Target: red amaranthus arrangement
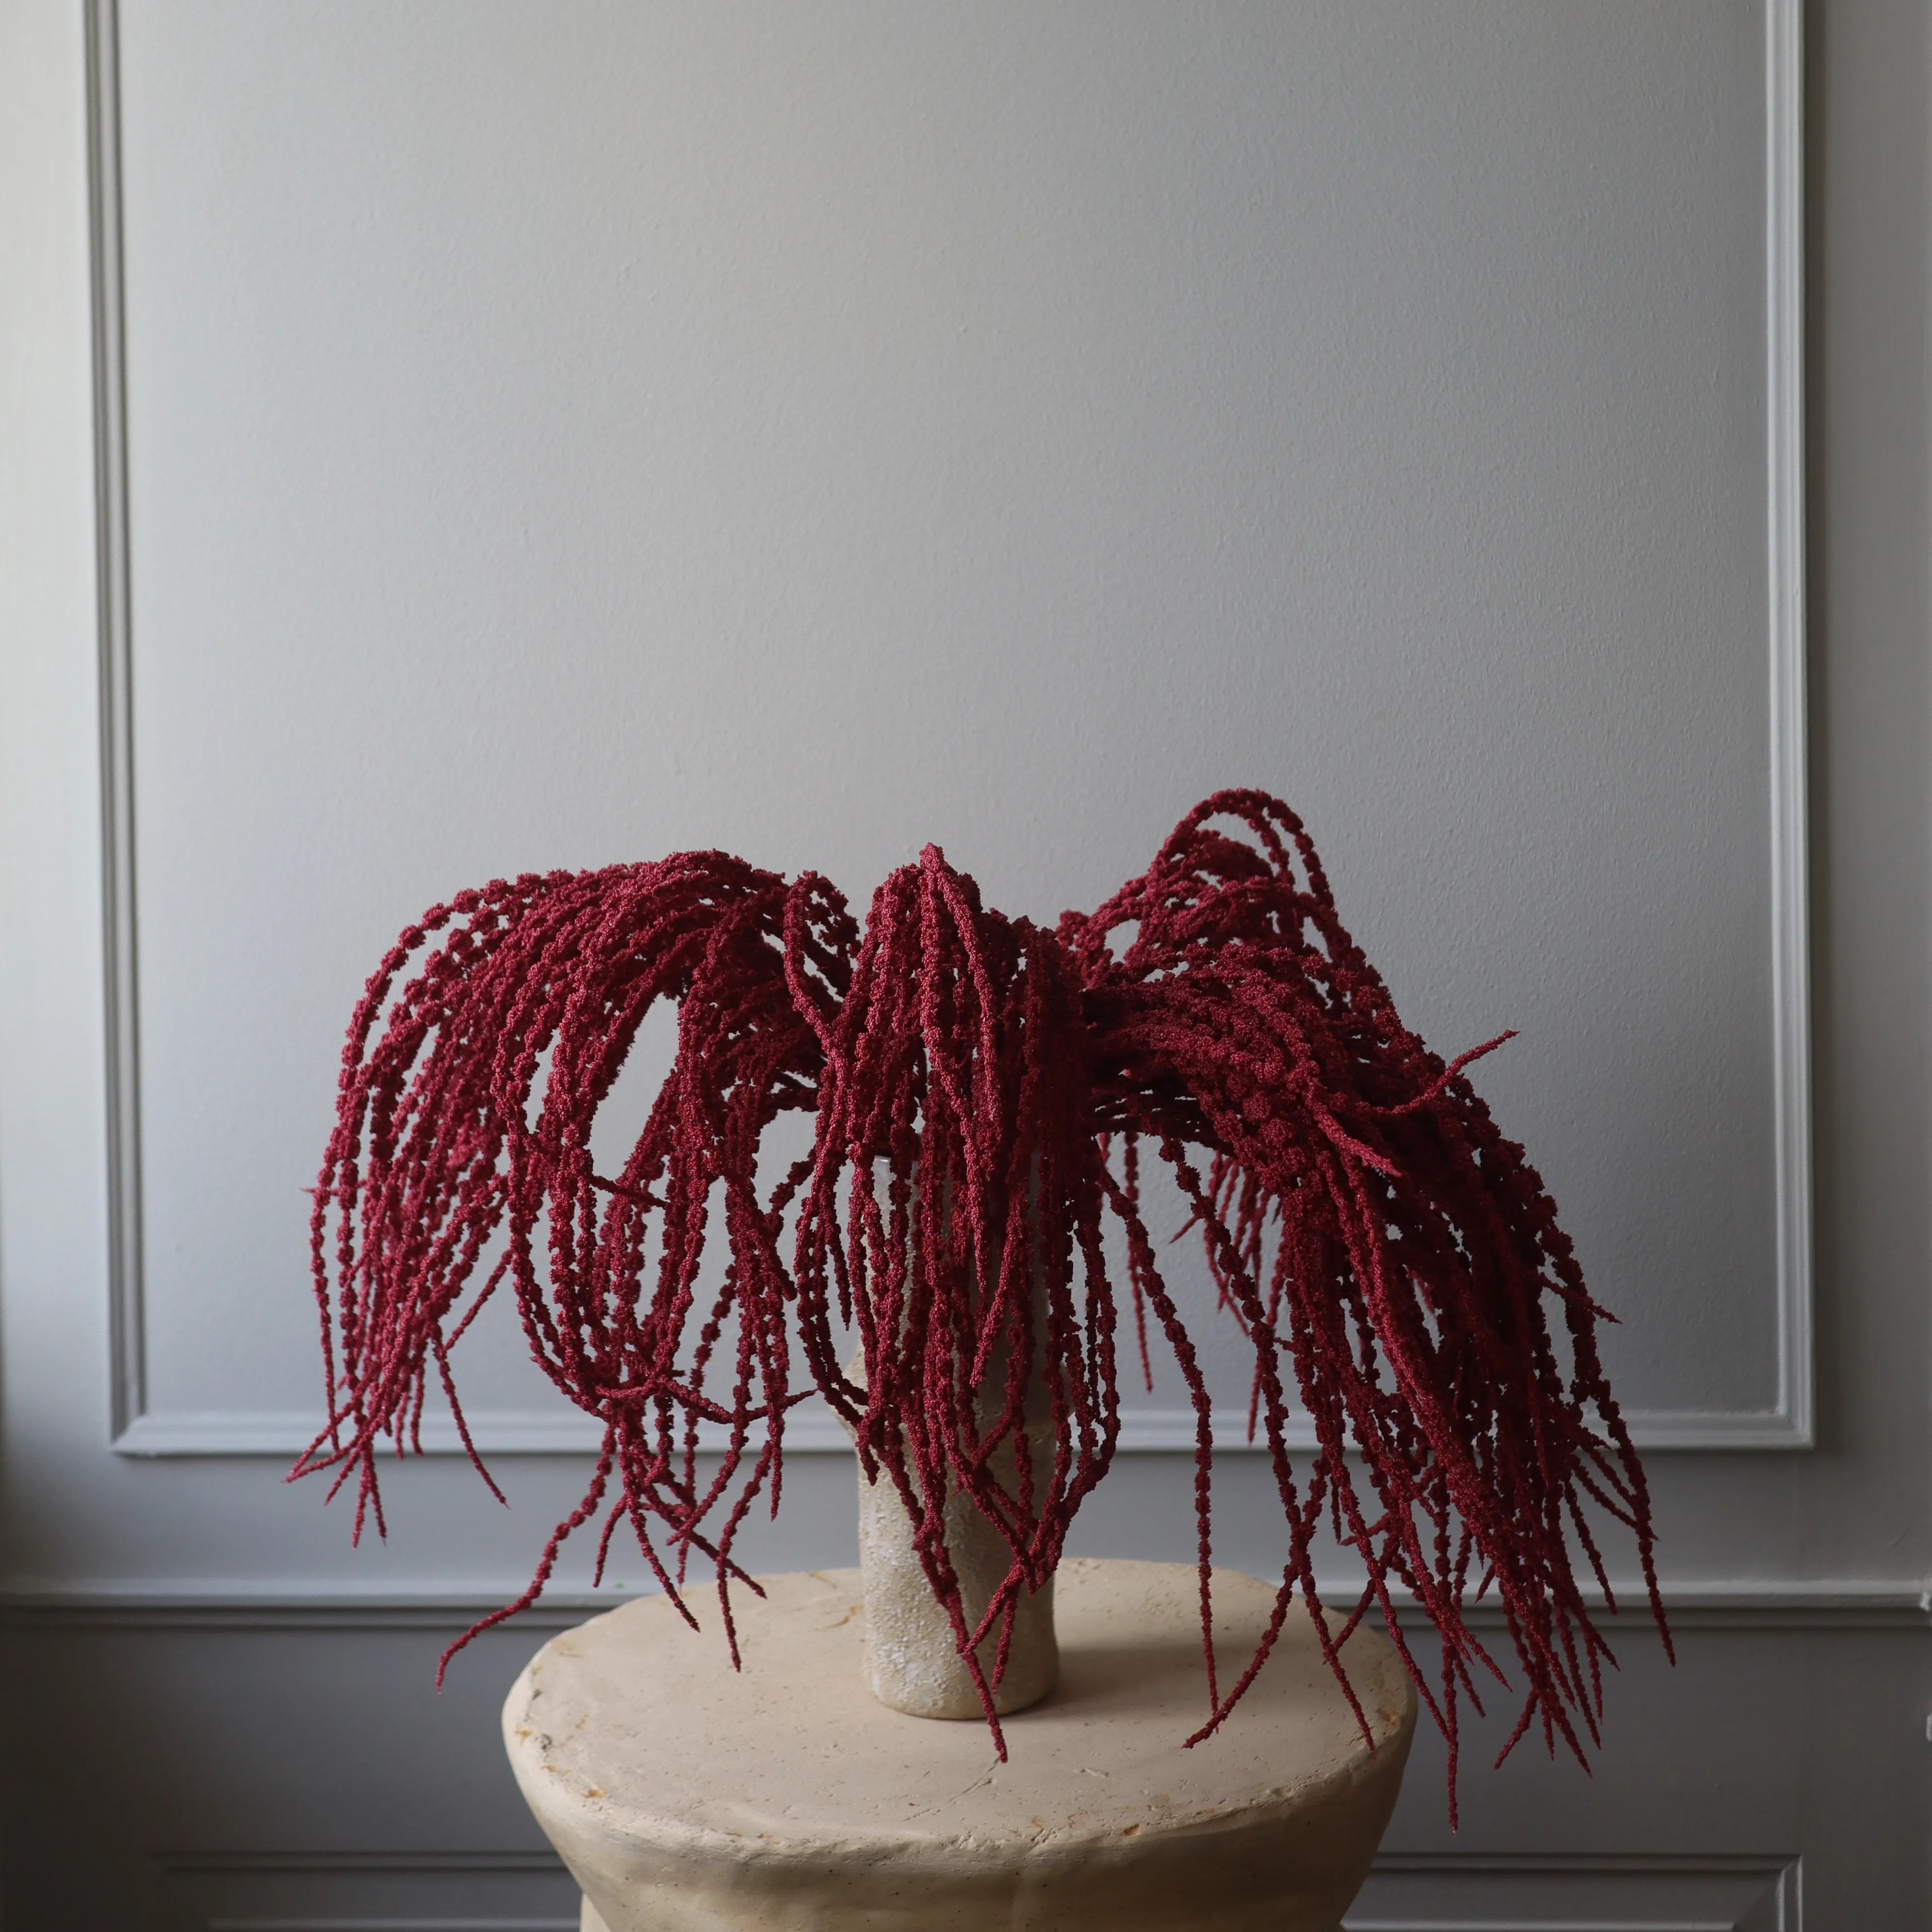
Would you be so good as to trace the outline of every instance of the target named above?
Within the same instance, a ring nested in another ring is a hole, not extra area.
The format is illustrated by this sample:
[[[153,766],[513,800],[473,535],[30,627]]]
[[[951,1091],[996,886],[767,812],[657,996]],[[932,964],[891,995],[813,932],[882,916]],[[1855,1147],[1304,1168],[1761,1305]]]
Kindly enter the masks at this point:
[[[596,1524],[599,1564],[622,1524],[673,1600],[694,1557],[714,1574],[728,1640],[739,1528],[760,1498],[778,1507],[788,1414],[814,1390],[848,1424],[868,1479],[893,1484],[998,1738],[976,1649],[1055,1568],[1075,1512],[1110,1467],[1120,1429],[1118,1356],[1123,1314],[1170,1349],[1197,1417],[1196,1503],[1210,1714],[1190,1744],[1214,1731],[1260,1669],[1298,1593],[1352,1704],[1336,1652],[1357,1621],[1378,1606],[1454,1758],[1459,1701],[1498,1670],[1464,1622],[1466,1604],[1493,1589],[1528,1688],[1509,1748],[1534,1724],[1576,1751],[1596,1735],[1606,1648],[1572,1573],[1571,1539],[1609,1592],[1586,1514],[1592,1505],[1633,1532],[1660,1625],[1646,1487],[1598,1358],[1594,1306],[1540,1177],[1496,1126],[1461,1070],[1500,1039],[1446,1064],[1400,1024],[1384,984],[1341,924],[1312,843],[1293,812],[1260,792],[1222,791],[1186,815],[1141,878],[1052,931],[996,914],[934,847],[880,886],[863,927],[823,878],[783,878],[718,852],[494,882],[428,912],[385,958],[354,1016],[312,1226],[330,1420],[296,1473],[333,1467],[380,1526],[378,1452],[413,1441],[434,1375],[480,1471],[450,1372],[450,1348],[506,1279],[537,1361],[604,1433],[587,1492],[548,1542],[530,1589],[479,1630],[534,1601],[571,1532]],[[1253,1348],[1251,1429],[1264,1439],[1282,1502],[1286,1555],[1269,1634],[1235,1682],[1219,1683],[1208,1634],[1212,1443],[1209,1393],[1140,1204],[1144,1154],[1166,1163],[1203,1242],[1219,1306]],[[676,1057],[620,1172],[596,1171],[591,1129],[650,1009],[676,1003]],[[970,1627],[940,1519],[948,1486],[966,1492],[1012,1552],[1006,1581]],[[1367,1583],[1336,1632],[1324,1622],[1311,1552],[1324,1524],[1366,1566]],[[790,1111],[813,1117],[812,1150],[780,1176],[760,1174],[766,1130]],[[1432,1686],[1402,1637],[1399,1586],[1441,1634],[1442,1670]],[[1018,1430],[1043,1415],[1051,1424],[1050,1472],[1012,1449]],[[1298,1472],[1287,1444],[1294,1402],[1319,1443]],[[856,1330],[863,1381],[841,1367],[841,1335]],[[722,1232],[722,1277],[700,1277],[708,1242]],[[1125,1238],[1124,1280],[1109,1268],[1108,1222]],[[722,1434],[722,1455],[700,1454],[701,1424]]]

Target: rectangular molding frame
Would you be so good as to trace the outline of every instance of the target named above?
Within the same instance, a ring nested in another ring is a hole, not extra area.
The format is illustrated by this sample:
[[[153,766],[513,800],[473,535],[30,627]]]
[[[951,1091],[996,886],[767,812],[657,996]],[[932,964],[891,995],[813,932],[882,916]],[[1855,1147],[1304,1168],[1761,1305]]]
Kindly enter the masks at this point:
[[[1537,1932],[1726,1932],[1687,1897],[1694,1918],[1665,1906],[1672,1916],[1605,1919],[1599,1901],[1616,1910],[1616,1894],[1633,1880],[1690,1889],[1729,1880],[1755,1894],[1730,1932],[1801,1932],[1802,1861],[1777,1855],[1524,1856],[1455,1852],[1426,1854],[1383,1853],[1370,1878],[1430,1881],[1452,1899],[1458,1886],[1514,1881],[1574,1892],[1580,1916],[1539,1915]],[[278,1916],[216,1916],[212,1932],[288,1932],[304,1922],[280,1915],[301,1905],[305,1886],[318,1880],[353,1886],[367,1896],[368,1916],[332,1917],[325,1922],[343,1932],[394,1932],[430,1922],[392,1918],[385,1910],[398,1881],[466,1880],[513,1886],[519,1880],[568,1879],[561,1861],[549,1852],[323,1851],[278,1853],[196,1850],[148,1854],[158,1873],[178,1884],[238,1880],[274,1902]],[[1471,1918],[1450,1904],[1444,1910],[1432,1904],[1422,1916],[1346,1916],[1346,1932],[1531,1932],[1522,1919]],[[511,1914],[435,1921],[452,1932],[560,1932],[575,1922],[513,1911]]]
[[[1546,1889],[1552,1882],[1576,1894],[1576,1907],[1553,1913],[1544,1904],[1532,1922],[1518,1917],[1471,1916],[1451,1906],[1393,1916],[1352,1909],[1343,1918],[1344,1932],[1802,1932],[1802,1860],[1796,1856],[1702,1854],[1606,1856],[1588,1854],[1525,1855],[1453,1852],[1420,1854],[1382,1853],[1374,1862],[1368,1888],[1378,1879],[1432,1880],[1451,1892],[1458,1882],[1516,1880]],[[1634,1918],[1616,1896],[1631,1880],[1678,1887],[1680,1899]],[[1726,1880],[1750,1888],[1741,1916],[1716,1921],[1708,1916],[1708,1904],[1694,1892]]]
[[[1778,1396],[1768,1410],[1630,1411],[1629,1429],[1640,1449],[1702,1450],[1804,1450],[1813,1447],[1811,1105],[1803,448],[1802,0],[1765,0],[1768,671],[1768,679]],[[294,1412],[152,1412],[147,1402],[142,1245],[134,742],[117,0],[86,0],[92,254],[93,268],[111,1439],[113,1450],[137,1456],[296,1456],[314,1439],[322,1417]],[[478,1447],[488,1453],[585,1455],[596,1451],[602,1432],[590,1418],[559,1404],[556,1410],[479,1413],[471,1418]],[[1196,1431],[1191,1409],[1142,1410],[1122,1416],[1123,1451],[1191,1450]],[[802,1412],[787,1432],[796,1450],[846,1451],[849,1448],[830,1416]],[[1245,1413],[1216,1412],[1213,1427],[1222,1454],[1246,1449]],[[426,1418],[423,1446],[433,1454],[460,1453],[454,1427],[444,1418]],[[1290,1432],[1298,1448],[1316,1446],[1312,1424]]]
[[[486,1850],[249,1852],[198,1850],[148,1852],[145,1860],[171,1890],[197,1908],[214,1905],[206,1921],[208,1932],[578,1932],[577,1888],[554,1852]],[[454,1916],[422,1916],[420,1907],[452,1885],[460,1888],[472,1909]],[[567,1916],[532,1910],[532,1886],[572,1904]],[[326,1902],[322,1916],[314,1910],[318,1892]],[[480,1900],[491,1893],[501,1894],[478,1910]]]

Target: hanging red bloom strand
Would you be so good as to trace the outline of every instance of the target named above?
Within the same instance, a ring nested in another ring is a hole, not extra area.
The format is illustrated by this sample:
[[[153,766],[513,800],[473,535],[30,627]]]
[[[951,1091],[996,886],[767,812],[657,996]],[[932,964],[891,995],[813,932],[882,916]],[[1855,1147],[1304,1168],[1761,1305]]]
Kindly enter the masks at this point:
[[[1534,1725],[1578,1755],[1597,1737],[1607,1648],[1571,1568],[1571,1538],[1608,1599],[1592,1516],[1630,1531],[1661,1630],[1645,1479],[1599,1363],[1594,1306],[1539,1176],[1496,1127],[1461,1070],[1500,1039],[1446,1064],[1400,1024],[1384,984],[1341,924],[1313,845],[1294,814],[1263,793],[1222,791],[1187,814],[1147,870],[1090,916],[1067,913],[1052,932],[992,912],[934,847],[880,886],[862,931],[838,890],[814,874],[790,881],[719,852],[494,882],[427,913],[382,960],[352,1022],[311,1228],[330,1420],[293,1473],[330,1469],[380,1528],[380,1454],[416,1447],[432,1375],[484,1480],[451,1375],[450,1348],[506,1278],[537,1363],[604,1431],[589,1490],[546,1545],[530,1589],[470,1636],[534,1602],[572,1532],[596,1525],[598,1572],[622,1524],[674,1603],[694,1557],[713,1574],[731,1654],[734,1540],[758,1499],[778,1510],[787,1414],[815,1390],[852,1430],[867,1479],[892,1483],[1004,1755],[977,1648],[1055,1569],[1072,1516],[1109,1467],[1120,1430],[1116,1341],[1126,1288],[1144,1370],[1150,1330],[1171,1350],[1196,1418],[1196,1500],[1210,1714],[1190,1744],[1214,1732],[1262,1667],[1298,1594],[1352,1706],[1338,1647],[1377,1608],[1448,1744],[1453,1811],[1459,1703],[1500,1670],[1464,1621],[1467,1604],[1492,1591],[1528,1688],[1504,1754]],[[1190,1328],[1161,1272],[1140,1197],[1143,1149],[1166,1165],[1202,1240],[1219,1307],[1254,1349],[1250,1433],[1265,1444],[1283,1509],[1288,1556],[1268,1634],[1234,1682],[1217,1681],[1209,1631],[1212,1412]],[[620,1172],[596,1170],[591,1130],[648,1012],[674,1003],[676,1056]],[[1006,1580],[971,1624],[947,1556],[941,1514],[949,1486],[967,1492],[1012,1552]],[[1324,1527],[1366,1568],[1360,1598],[1331,1633],[1312,1565]],[[812,1117],[812,1150],[775,1179],[759,1169],[768,1129],[792,1112]],[[1432,1683],[1402,1634],[1409,1604],[1439,1634],[1442,1665]],[[1287,1442],[1298,1410],[1318,1444],[1298,1474]],[[1013,1444],[1050,1421],[1051,1470]],[[856,1329],[863,1380],[840,1365]],[[722,1229],[722,1274],[702,1264]]]

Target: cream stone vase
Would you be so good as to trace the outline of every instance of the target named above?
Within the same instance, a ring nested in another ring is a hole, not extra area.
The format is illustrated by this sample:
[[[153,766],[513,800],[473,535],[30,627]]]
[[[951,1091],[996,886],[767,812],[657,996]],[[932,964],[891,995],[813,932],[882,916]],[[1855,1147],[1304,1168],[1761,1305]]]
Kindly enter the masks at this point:
[[[868,1482],[861,1472],[859,1485],[859,1542],[862,1592],[862,1651],[866,1687],[883,1703],[913,1717],[977,1721],[984,1715],[980,1695],[958,1647],[950,1617],[935,1598],[914,1545],[914,1527],[894,1486],[884,1478]],[[1027,1709],[1052,1692],[1058,1678],[1059,1656],[1054,1616],[1054,1580],[1049,1576],[1038,1591],[1022,1592],[1017,1599],[1003,1669],[999,1669],[998,1634],[983,1638],[975,1654],[1000,1716]],[[976,1627],[1011,1567],[1011,1552],[966,1496],[953,1488],[945,1498],[944,1519],[949,1557],[958,1580],[964,1621]],[[1050,1446],[1047,1430],[1035,1424],[1028,1433],[1036,1468]]]

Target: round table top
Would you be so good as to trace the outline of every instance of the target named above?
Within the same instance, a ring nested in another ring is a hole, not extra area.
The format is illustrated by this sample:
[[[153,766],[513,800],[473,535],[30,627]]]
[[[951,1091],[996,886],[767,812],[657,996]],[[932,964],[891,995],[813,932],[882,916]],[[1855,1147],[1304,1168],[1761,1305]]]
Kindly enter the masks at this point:
[[[1188,1566],[1070,1560],[1055,1586],[1062,1675],[1045,1702],[1004,1720],[1010,1759],[999,1762],[984,1724],[908,1717],[875,1701],[861,1681],[862,1590],[856,1570],[764,1577],[765,1598],[734,1592],[743,1670],[730,1670],[714,1598],[691,1598],[705,1629],[692,1633],[661,1597],[636,1600],[551,1640],[519,1678],[504,1711],[506,1744],[532,1808],[610,1926],[1076,1924],[1109,1892],[1112,1924],[1333,1925],[1365,1872],[1394,1801],[1415,1716],[1413,1690],[1387,1640],[1360,1630],[1343,1655],[1377,1747],[1372,1751],[1325,1666],[1310,1619],[1296,1606],[1260,1677],[1216,1735],[1190,1750],[1183,1742],[1208,1716],[1196,1572]],[[1236,1572],[1214,1572],[1217,1666],[1229,1682],[1245,1665],[1273,1606],[1273,1589]],[[1284,1907],[1297,1886],[1322,1900],[1305,1916]],[[1065,1918],[1040,1901],[1079,1897]]]

